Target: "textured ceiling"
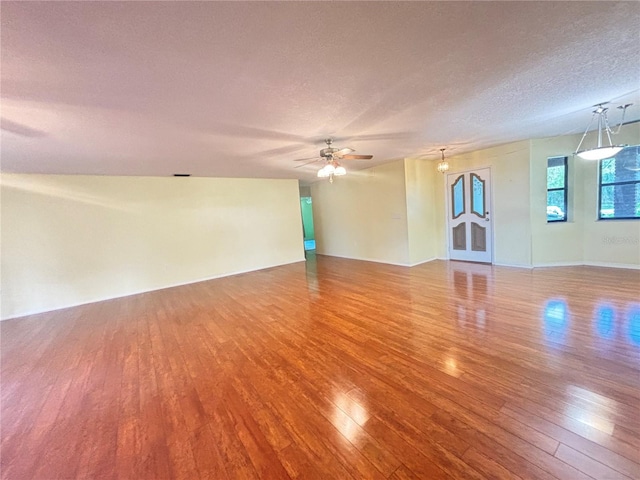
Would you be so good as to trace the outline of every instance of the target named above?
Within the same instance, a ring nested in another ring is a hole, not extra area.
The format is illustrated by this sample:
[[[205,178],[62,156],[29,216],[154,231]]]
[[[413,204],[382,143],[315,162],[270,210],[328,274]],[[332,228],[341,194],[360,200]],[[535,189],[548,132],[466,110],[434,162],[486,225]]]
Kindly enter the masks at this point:
[[[111,2],[43,3],[3,1],[1,27],[2,171],[12,172],[150,175],[185,173],[201,176],[292,178],[313,181],[319,163],[296,169],[294,159],[314,156],[330,135],[338,147],[350,146],[362,154],[374,154],[374,160],[344,162],[352,170],[408,156],[437,157],[437,148],[448,147],[452,154],[521,139],[582,132],[590,118],[591,105],[604,101],[636,103],[628,112],[630,119],[640,118],[640,2]]]

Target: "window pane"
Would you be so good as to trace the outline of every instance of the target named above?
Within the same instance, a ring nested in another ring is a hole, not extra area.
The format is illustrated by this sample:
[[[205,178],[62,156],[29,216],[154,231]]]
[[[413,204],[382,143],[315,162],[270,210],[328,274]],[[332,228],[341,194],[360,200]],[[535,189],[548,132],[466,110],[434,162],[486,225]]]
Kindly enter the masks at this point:
[[[601,189],[601,203],[600,218],[640,218],[640,183],[636,184],[630,184],[603,186]]]
[[[611,183],[615,181],[615,158],[611,158],[609,159],[605,159],[601,161],[601,184]]]
[[[547,189],[560,188],[565,188],[566,161],[566,157],[553,157],[548,159],[547,178]]]
[[[567,157],[552,157],[547,159],[547,222],[566,221],[567,217],[567,206],[565,201],[567,190]]]
[[[600,210],[599,219],[632,218],[640,218],[640,145],[623,148],[614,158],[605,159],[600,162]]]
[[[600,165],[601,171],[601,184],[616,183],[630,181],[640,181],[640,147],[634,146],[625,148],[617,154],[614,158],[602,160]]]
[[[561,221],[566,219],[566,207],[565,203],[564,190],[558,190],[554,191],[547,191],[547,221]]]

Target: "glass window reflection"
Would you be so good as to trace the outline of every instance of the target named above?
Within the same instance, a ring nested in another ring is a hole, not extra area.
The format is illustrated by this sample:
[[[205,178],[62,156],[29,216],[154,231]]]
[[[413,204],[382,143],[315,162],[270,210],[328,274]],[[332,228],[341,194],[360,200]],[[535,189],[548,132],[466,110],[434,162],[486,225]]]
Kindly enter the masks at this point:
[[[615,336],[615,312],[614,308],[608,305],[603,305],[596,310],[595,329],[598,336],[604,339],[613,339]]]
[[[640,345],[640,306],[634,306],[629,309],[628,314],[628,334],[630,341],[636,345]]]
[[[569,322],[569,315],[566,301],[562,300],[551,300],[546,303],[544,314],[544,333],[546,340],[554,342],[559,342],[563,343],[565,339]]]

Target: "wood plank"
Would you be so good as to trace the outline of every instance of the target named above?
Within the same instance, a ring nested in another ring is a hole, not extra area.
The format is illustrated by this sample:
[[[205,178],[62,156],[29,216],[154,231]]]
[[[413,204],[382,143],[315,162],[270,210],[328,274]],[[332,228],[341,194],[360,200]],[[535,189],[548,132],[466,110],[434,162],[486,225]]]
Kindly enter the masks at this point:
[[[614,437],[601,434],[596,438],[597,442],[586,438],[545,419],[516,407],[503,407],[502,411],[506,414],[533,428],[545,433],[560,442],[584,454],[633,478],[640,473],[640,449],[621,441]]]
[[[473,447],[470,447],[465,453],[462,459],[476,470],[484,475],[488,478],[502,479],[507,480],[525,480],[499,463],[484,455]]]
[[[439,412],[433,415],[434,420],[459,435],[463,435],[473,441],[473,446],[483,454],[514,473],[522,472],[533,478],[571,478],[577,480],[588,480],[589,477],[551,455],[516,437],[498,429],[487,430],[482,426],[474,424],[472,419],[461,420],[444,412]]]
[[[588,456],[581,453],[561,443],[555,456],[570,465],[596,479],[609,480],[631,480],[631,477],[628,477],[597,461]]]

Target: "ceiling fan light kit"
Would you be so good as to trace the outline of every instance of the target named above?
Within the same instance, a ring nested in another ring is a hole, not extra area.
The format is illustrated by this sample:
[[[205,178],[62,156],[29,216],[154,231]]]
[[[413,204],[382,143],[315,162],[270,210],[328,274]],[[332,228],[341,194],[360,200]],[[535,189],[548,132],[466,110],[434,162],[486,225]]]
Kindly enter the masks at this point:
[[[331,165],[326,165],[319,169],[317,175],[317,176],[321,178],[325,178],[331,176],[329,175],[333,175],[335,171],[335,167]]]
[[[330,183],[333,183],[333,176],[341,176],[346,175],[346,169],[342,166],[333,161],[333,162],[327,164],[320,169],[319,169],[317,173],[317,177],[322,178],[329,178]]]
[[[355,151],[354,149],[348,147],[340,149],[332,147],[332,138],[325,139],[327,147],[320,150],[320,158],[298,166],[303,166],[321,160],[325,160],[326,162],[324,166],[317,171],[317,178],[329,178],[330,183],[333,183],[334,176],[342,176],[347,174],[346,169],[338,163],[338,159],[343,160],[369,160],[374,157],[371,155],[352,155],[351,153]],[[294,161],[306,161],[310,159],[300,159]]]
[[[616,127],[617,131],[615,133],[610,127],[607,114],[608,108],[604,107],[605,103],[601,103],[596,105],[589,123],[578,145],[574,154],[586,160],[599,160],[613,157],[624,148],[628,145],[623,144],[619,145],[614,145],[610,136],[619,133],[620,129],[624,122],[624,118],[626,109],[633,104],[626,104],[617,107],[622,110],[622,118],[618,126]],[[593,148],[581,150],[580,149],[586,137],[593,122],[596,117],[598,122],[597,131],[597,146]],[[609,145],[602,145],[603,132],[606,134]]]
[[[338,166],[335,168],[334,175],[339,176],[345,175],[346,174],[346,170],[345,168],[341,166]]]

